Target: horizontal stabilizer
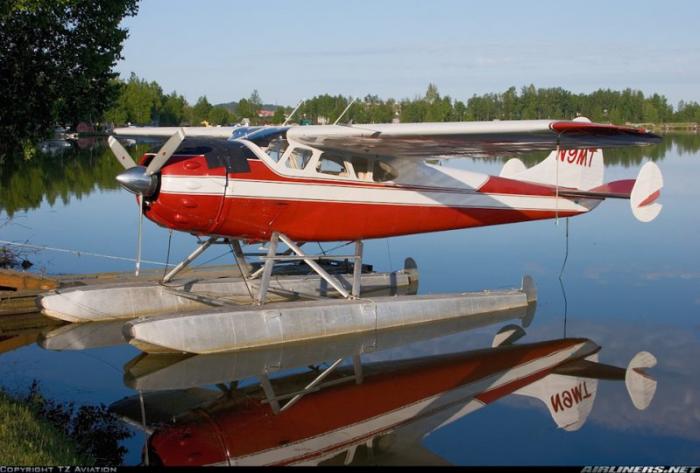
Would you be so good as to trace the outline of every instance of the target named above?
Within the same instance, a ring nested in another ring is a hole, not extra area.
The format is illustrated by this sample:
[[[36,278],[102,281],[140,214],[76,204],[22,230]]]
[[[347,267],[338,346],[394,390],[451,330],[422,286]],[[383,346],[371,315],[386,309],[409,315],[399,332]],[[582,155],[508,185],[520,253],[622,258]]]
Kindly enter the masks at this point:
[[[588,190],[564,189],[560,189],[557,194],[562,197],[573,198],[590,198],[597,199],[614,198],[629,199],[636,181],[632,179],[627,179],[607,183]]]
[[[660,195],[663,184],[663,178],[660,170],[654,162],[647,162],[641,169],[636,180],[630,179],[615,181],[597,186],[588,190],[570,189],[558,189],[558,196],[569,198],[581,198],[598,199],[615,198],[630,199],[630,205],[634,216],[641,222],[649,222],[655,219],[660,213],[663,206],[656,201]]]
[[[626,371],[625,378],[625,384],[629,395],[635,407],[640,410],[645,410],[650,404],[655,394],[657,386],[657,381],[644,372],[644,369],[652,367],[656,365],[657,361],[653,354],[643,351],[636,354],[630,362]]]
[[[494,347],[506,346],[511,345],[521,338],[527,334],[524,329],[519,326],[513,324],[509,324],[501,328],[496,335],[495,335],[491,346]]]
[[[631,208],[634,215],[640,222],[649,222],[656,218],[662,209],[662,205],[656,202],[663,186],[663,178],[660,170],[656,164],[650,161],[643,165],[638,176],[635,184],[631,192],[630,201]]]

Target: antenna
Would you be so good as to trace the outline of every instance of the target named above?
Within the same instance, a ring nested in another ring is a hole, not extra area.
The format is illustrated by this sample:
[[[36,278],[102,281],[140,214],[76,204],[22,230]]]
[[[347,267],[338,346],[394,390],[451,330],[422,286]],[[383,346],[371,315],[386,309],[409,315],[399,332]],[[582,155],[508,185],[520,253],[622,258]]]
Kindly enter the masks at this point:
[[[306,100],[302,99],[290,114],[285,120],[281,126],[285,126],[298,110],[305,102],[305,101]]]
[[[337,125],[340,120],[347,112],[350,108],[357,100],[357,98],[354,98],[347,106],[333,124],[333,125]]]

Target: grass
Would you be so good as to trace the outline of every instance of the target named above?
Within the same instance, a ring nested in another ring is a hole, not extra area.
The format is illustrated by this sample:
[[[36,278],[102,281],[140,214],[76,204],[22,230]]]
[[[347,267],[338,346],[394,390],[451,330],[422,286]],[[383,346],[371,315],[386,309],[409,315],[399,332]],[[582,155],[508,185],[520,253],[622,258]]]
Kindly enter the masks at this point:
[[[0,465],[16,465],[20,466],[41,465],[92,465],[95,461],[78,453],[78,448],[75,442],[57,429],[46,420],[41,418],[25,403],[12,398],[0,390]]]

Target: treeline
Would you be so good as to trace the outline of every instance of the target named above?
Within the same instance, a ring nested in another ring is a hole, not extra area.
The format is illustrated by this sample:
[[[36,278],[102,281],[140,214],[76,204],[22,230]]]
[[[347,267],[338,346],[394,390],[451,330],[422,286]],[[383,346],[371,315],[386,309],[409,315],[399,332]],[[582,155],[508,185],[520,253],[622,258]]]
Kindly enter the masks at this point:
[[[336,95],[319,95],[305,101],[293,118],[294,123],[333,123],[353,101],[351,106],[341,118],[341,122],[365,123],[471,121],[571,118],[581,115],[597,122],[632,123],[700,122],[700,105],[696,102],[680,102],[675,110],[665,96],[657,94],[646,96],[643,92],[630,89],[619,91],[603,89],[587,94],[576,94],[561,88],[536,88],[533,84],[517,90],[514,86],[501,93],[475,94],[465,101],[441,95],[434,84],[430,84],[424,94],[410,99],[383,99],[375,95],[368,95],[361,99]],[[281,124],[292,110],[289,106],[274,106],[274,112],[260,117],[264,103],[256,89],[250,96],[228,104],[212,105],[205,96],[200,97],[194,105],[190,105],[183,96],[173,92],[166,95],[156,82],[148,82],[132,74],[128,81],[119,83],[119,96],[114,106],[105,113],[105,121],[117,125],[125,124],[170,126],[183,125],[231,125],[246,120],[252,124]]]
[[[695,102],[681,102],[676,111],[668,102],[667,98],[657,93],[646,97],[643,92],[630,89],[619,91],[603,89],[587,94],[576,94],[561,88],[536,88],[532,85],[518,89],[511,87],[502,93],[476,94],[465,101],[441,95],[434,84],[430,84],[423,96],[398,101],[394,99],[383,100],[375,95],[369,95],[353,104],[342,120],[356,123],[389,122],[395,119],[405,122],[422,122],[512,120],[558,118],[566,119],[582,115],[598,122],[631,123],[700,122],[700,105]],[[306,101],[299,111],[314,123],[334,122],[352,99],[342,96],[321,95]]]
[[[145,81],[132,73],[129,79],[125,82],[118,82],[119,94],[115,104],[105,112],[104,121],[116,125],[126,125],[124,124],[171,126],[185,125],[198,126],[207,124],[213,126],[235,124],[247,118],[253,123],[258,123],[258,114],[263,105],[259,94],[256,90],[247,98],[243,98],[237,102],[223,105],[212,105],[205,96],[200,97],[194,105],[190,105],[183,96],[173,92],[166,95],[158,83]],[[280,108],[274,119],[278,122],[284,121],[284,109]]]

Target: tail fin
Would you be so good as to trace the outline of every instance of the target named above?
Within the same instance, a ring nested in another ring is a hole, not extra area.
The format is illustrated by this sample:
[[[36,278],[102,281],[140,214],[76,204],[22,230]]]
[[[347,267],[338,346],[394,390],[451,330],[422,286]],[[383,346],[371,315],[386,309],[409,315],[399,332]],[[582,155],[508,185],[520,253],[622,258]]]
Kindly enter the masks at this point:
[[[500,173],[500,177],[516,180],[559,187],[558,196],[571,198],[594,199],[591,208],[605,198],[629,198],[633,215],[641,222],[650,222],[659,215],[663,205],[656,202],[663,185],[663,177],[657,165],[649,161],[642,167],[636,180],[622,180],[603,184],[604,172],[604,162],[602,149],[578,149],[552,151],[545,160],[528,169],[521,160],[514,158],[506,162]],[[587,118],[579,117],[573,121],[590,122]]]
[[[588,190],[599,186],[603,183],[604,171],[604,164],[603,153],[601,149],[583,149],[552,151],[544,161],[528,169],[519,159],[514,158],[506,162],[499,176],[516,180],[575,189]]]
[[[500,177],[579,190],[588,190],[603,184],[604,172],[604,164],[603,153],[601,149],[559,149],[551,152],[545,160],[528,169],[519,159],[515,158],[508,161],[501,170]],[[587,118],[579,117],[574,121],[591,122]]]
[[[578,430],[585,422],[591,412],[596,395],[599,379],[616,380],[624,380],[628,394],[634,406],[639,410],[644,410],[649,406],[655,395],[657,384],[656,380],[647,373],[646,369],[655,366],[657,361],[653,354],[644,351],[636,354],[625,369],[598,363],[598,353],[563,366],[547,376],[514,392],[517,394],[540,399],[547,407],[553,419],[559,427],[569,431]]]
[[[570,431],[575,431],[581,428],[586,421],[592,409],[597,392],[598,380],[588,378],[556,374],[551,374],[533,383],[525,386],[514,393],[539,399],[545,404],[558,427]],[[585,359],[596,362],[599,356],[595,354]]]

